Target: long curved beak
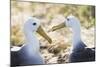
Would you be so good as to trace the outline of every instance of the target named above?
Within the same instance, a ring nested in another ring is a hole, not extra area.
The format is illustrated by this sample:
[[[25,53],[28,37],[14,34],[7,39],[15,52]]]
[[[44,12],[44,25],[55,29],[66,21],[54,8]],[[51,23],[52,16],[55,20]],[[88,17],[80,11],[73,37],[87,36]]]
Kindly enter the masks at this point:
[[[38,33],[43,37],[51,44],[52,43],[52,39],[47,35],[41,26],[40,25],[37,31],[37,33]]]
[[[55,31],[62,28],[66,27],[65,23],[62,23],[58,25],[52,27],[51,31]]]

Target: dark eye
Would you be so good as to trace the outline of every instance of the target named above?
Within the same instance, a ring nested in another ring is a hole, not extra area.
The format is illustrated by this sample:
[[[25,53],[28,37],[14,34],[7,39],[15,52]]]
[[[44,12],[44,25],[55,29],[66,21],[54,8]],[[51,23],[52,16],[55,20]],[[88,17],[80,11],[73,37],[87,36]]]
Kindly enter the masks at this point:
[[[71,19],[67,18],[67,22],[68,21]]]
[[[36,25],[36,23],[33,23],[33,25]]]

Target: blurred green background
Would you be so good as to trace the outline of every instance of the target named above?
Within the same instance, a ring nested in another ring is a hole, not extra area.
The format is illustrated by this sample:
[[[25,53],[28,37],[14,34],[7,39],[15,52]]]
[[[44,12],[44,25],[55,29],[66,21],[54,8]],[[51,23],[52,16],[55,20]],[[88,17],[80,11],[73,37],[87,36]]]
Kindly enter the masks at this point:
[[[43,57],[44,57],[46,64],[59,63],[67,63],[68,61],[69,56],[70,52],[70,48],[72,43],[72,33],[68,27],[68,29],[66,28],[61,29],[54,32],[50,32],[49,30],[55,25],[59,25],[58,24],[63,22],[67,16],[73,14],[71,15],[77,16],[81,23],[81,34],[83,42],[89,47],[94,47],[95,45],[95,6],[87,5],[82,5],[66,4],[60,4],[48,3],[26,2],[16,1],[12,0],[11,3],[11,46],[16,45],[22,45],[24,43],[23,26],[23,25],[25,21],[29,16],[33,16],[39,18],[41,22],[41,25],[50,37],[52,38],[53,42],[54,43],[50,44],[44,39],[39,35],[37,34],[38,39],[40,40],[41,45],[41,52]]]

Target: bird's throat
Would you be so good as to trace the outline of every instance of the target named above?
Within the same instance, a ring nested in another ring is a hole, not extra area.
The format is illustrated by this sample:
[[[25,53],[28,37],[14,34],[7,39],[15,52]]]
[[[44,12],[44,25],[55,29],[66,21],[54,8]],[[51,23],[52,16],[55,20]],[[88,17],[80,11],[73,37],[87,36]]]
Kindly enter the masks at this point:
[[[25,36],[26,42],[25,40],[26,44],[25,42],[26,46],[29,46],[31,50],[31,47],[33,49],[34,48],[35,49],[36,47],[38,51],[39,47],[40,46],[36,44],[39,44],[39,40],[37,38],[35,33],[37,32],[27,32],[26,31]]]
[[[72,41],[73,45],[73,48],[75,48],[81,40],[81,33],[80,35],[81,31],[80,28],[76,27],[78,28],[75,28],[71,31],[73,31]]]

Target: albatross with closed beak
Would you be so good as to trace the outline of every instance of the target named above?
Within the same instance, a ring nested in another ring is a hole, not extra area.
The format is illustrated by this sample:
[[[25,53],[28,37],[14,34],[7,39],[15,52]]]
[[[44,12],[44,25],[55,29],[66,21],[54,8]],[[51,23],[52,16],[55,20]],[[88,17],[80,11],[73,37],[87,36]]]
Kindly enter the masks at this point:
[[[52,41],[50,37],[45,33],[40,24],[40,23],[39,19],[38,19],[34,17],[29,17],[31,18],[28,18],[24,25],[24,29],[25,39],[25,44],[16,51],[15,52],[14,48],[15,47],[11,48],[11,66],[23,66],[28,65],[32,65],[36,64],[34,65],[40,64],[44,64],[44,61],[42,57],[41,56],[39,49],[40,49],[40,45],[39,41],[36,36],[35,33],[37,32],[38,33],[42,36],[47,40],[48,40],[49,43],[52,43]]]
[[[80,22],[76,17],[71,15],[72,16],[68,16],[65,21],[65,22],[51,28],[53,29],[50,30],[54,31],[64,27],[71,27],[72,29],[73,36],[72,39],[72,45],[73,49],[72,47],[72,53],[70,55],[69,62],[82,62],[91,61],[95,61],[95,48],[89,48],[86,46],[87,45],[83,43],[81,39],[81,34],[80,33],[81,31],[80,26]]]

